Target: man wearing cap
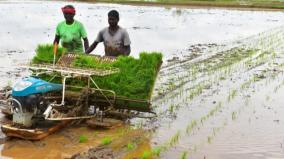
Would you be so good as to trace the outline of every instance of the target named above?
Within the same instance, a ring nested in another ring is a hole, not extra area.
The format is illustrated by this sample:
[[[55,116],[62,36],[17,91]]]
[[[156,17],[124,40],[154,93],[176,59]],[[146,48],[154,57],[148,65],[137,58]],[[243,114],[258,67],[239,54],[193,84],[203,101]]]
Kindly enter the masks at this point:
[[[83,24],[76,20],[74,20],[75,12],[76,14],[75,8],[71,5],[67,5],[62,8],[62,11],[65,19],[66,20],[59,23],[56,28],[56,33],[54,41],[54,45],[60,44],[59,43],[60,39],[62,47],[66,48],[68,53],[84,53],[83,49],[82,40],[83,38],[85,51],[89,46],[89,44],[86,32],[84,27]]]
[[[119,13],[115,10],[111,10],[108,14],[108,19],[109,27],[107,27],[101,30],[98,34],[96,39],[93,43],[86,51],[87,54],[93,51],[96,47],[98,43],[102,42],[104,43],[105,51],[105,56],[117,56],[122,55],[127,56],[129,55],[131,51],[130,46],[131,42],[128,34],[126,30],[118,25],[119,17]]]

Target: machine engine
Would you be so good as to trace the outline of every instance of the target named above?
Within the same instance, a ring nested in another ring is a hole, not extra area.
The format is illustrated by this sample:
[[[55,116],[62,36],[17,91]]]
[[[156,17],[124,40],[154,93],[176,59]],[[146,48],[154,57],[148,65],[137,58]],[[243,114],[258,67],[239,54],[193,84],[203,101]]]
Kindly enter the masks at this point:
[[[25,127],[30,127],[34,124],[35,120],[39,117],[43,117],[43,114],[47,107],[49,103],[45,98],[46,95],[51,92],[58,92],[62,90],[62,85],[60,84],[56,84],[47,82],[43,80],[32,77],[27,77],[16,83],[12,89],[12,108],[11,108],[13,115],[13,123],[21,125]]]

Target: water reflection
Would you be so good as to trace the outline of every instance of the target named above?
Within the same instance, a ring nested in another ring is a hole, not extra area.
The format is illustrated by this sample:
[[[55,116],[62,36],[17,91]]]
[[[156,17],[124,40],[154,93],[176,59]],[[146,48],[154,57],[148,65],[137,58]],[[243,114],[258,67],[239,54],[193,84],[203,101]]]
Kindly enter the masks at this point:
[[[270,12],[240,11],[209,9],[191,9],[173,8],[132,6],[126,5],[81,3],[71,2],[77,9],[77,14],[75,18],[82,22],[86,27],[90,41],[95,39],[98,31],[107,25],[107,12],[112,9],[117,9],[121,15],[121,20],[119,24],[127,29],[130,35],[132,43],[132,55],[137,56],[140,51],[162,51],[166,57],[172,56],[179,50],[186,49],[190,44],[203,43],[209,43],[213,42],[218,43],[225,41],[248,36],[263,31],[276,26],[284,24],[284,15],[280,12]],[[16,49],[33,51],[38,43],[51,43],[54,37],[55,28],[58,22],[62,21],[63,17],[60,8],[68,2],[20,1],[6,1],[0,3],[0,12],[1,20],[0,25],[4,27],[0,30],[0,41],[1,39],[0,49],[5,50]],[[98,48],[94,53],[103,55],[103,46],[101,43]]]

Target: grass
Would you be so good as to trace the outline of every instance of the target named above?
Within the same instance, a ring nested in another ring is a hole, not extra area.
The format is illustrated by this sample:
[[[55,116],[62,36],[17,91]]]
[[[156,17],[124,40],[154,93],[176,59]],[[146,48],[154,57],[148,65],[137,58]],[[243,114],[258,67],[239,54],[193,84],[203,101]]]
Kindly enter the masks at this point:
[[[133,143],[129,142],[127,145],[127,150],[131,151],[132,150],[136,147],[135,146]]]
[[[101,142],[102,145],[109,145],[112,141],[113,140],[109,137],[104,137]]]
[[[149,159],[152,155],[153,154],[149,151],[144,151],[142,156],[141,159]]]
[[[91,68],[95,69],[100,68],[118,68],[121,72],[107,76],[94,78],[99,87],[102,89],[112,90],[115,91],[118,96],[122,96],[127,97],[133,99],[150,99],[155,80],[162,62],[162,54],[157,52],[153,52],[149,53],[145,52],[141,52],[138,60],[130,56],[119,56],[115,62],[101,62],[97,57],[81,54],[73,61],[72,65],[75,67],[86,68],[90,69]],[[31,63],[52,63],[53,57],[53,45],[40,45],[37,47],[36,54]],[[82,80],[74,79],[68,84],[76,86],[86,86],[88,81]],[[57,60],[65,49],[59,48]],[[44,79],[48,79],[47,77],[41,77]],[[57,82],[61,82],[60,78]]]
[[[79,138],[79,143],[84,143],[88,141],[88,140],[87,136],[83,135],[82,134]]]

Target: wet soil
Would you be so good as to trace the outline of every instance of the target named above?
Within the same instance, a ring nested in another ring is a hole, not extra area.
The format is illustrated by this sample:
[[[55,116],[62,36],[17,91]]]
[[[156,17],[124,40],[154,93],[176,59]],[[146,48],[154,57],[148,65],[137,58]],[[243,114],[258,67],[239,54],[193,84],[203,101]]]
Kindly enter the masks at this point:
[[[84,152],[81,152],[72,156],[72,159],[77,159],[92,158],[104,159],[125,158],[125,159],[132,158],[140,158],[146,150],[150,151],[151,150],[149,142],[149,137],[146,132],[142,130],[137,129],[135,130],[129,130],[124,134],[123,134],[117,139],[113,140],[110,144],[106,145],[101,144],[97,147],[95,147],[91,148]]]
[[[146,6],[150,6],[169,7],[190,8],[224,8],[228,9],[245,10],[252,10],[257,11],[255,10],[268,11],[281,11],[283,7],[283,3],[279,1],[280,2],[263,2],[265,3],[258,2],[258,3],[246,1],[234,1],[236,2],[230,1],[224,1],[212,2],[206,1],[208,2],[202,1],[183,1],[177,2],[179,1],[171,2],[164,2],[152,0],[148,1],[138,1],[124,0],[120,1],[120,0],[115,1],[105,0],[84,0],[85,2],[98,3],[113,3],[122,4],[133,5],[138,6],[136,5]]]
[[[33,159],[34,158],[92,158],[116,158],[119,156],[121,157],[126,154],[133,156],[142,156],[141,152],[137,151],[136,149],[141,146],[145,148],[142,149],[150,149],[149,140],[146,132],[142,130],[133,130],[128,127],[118,127],[110,129],[90,129],[84,126],[72,126],[74,127],[67,128],[52,135],[40,141],[32,141],[22,140],[14,138],[7,139],[4,141],[5,143],[2,148],[2,157],[21,158]],[[127,148],[127,144],[132,143],[135,147],[131,149]],[[105,138],[110,140],[109,144],[104,143]],[[82,136],[84,136],[85,140],[82,140]]]
[[[137,57],[140,51],[145,50],[162,51],[165,55],[165,60],[158,77],[152,100],[153,109],[159,116],[153,119],[133,119],[127,124],[107,130],[101,129],[90,129],[83,125],[66,128],[52,135],[41,141],[33,142],[13,138],[7,139],[4,134],[0,134],[1,142],[1,158],[91,158],[171,158],[192,158],[197,159],[214,158],[246,158],[250,159],[259,158],[284,158],[283,113],[281,96],[284,92],[283,83],[283,70],[284,62],[283,49],[283,14],[276,12],[265,12],[239,11],[208,9],[186,9],[155,7],[148,7],[106,4],[74,3],[78,10],[77,18],[84,22],[89,31],[89,35],[93,35],[106,24],[105,14],[111,9],[119,9],[122,15],[121,20],[121,25],[127,28],[130,33],[133,44],[133,55]],[[63,19],[59,9],[66,2],[53,2],[31,1],[22,2],[12,1],[2,1],[0,5],[0,14],[3,18],[0,23],[7,27],[0,33],[3,43],[0,43],[1,60],[0,69],[1,85],[6,85],[29,74],[28,70],[17,68],[18,64],[25,63],[30,60],[38,43],[50,42],[57,22]],[[25,20],[19,20],[6,16],[8,13]],[[12,9],[23,12],[8,12]],[[15,36],[17,42],[22,45],[15,45]]]

